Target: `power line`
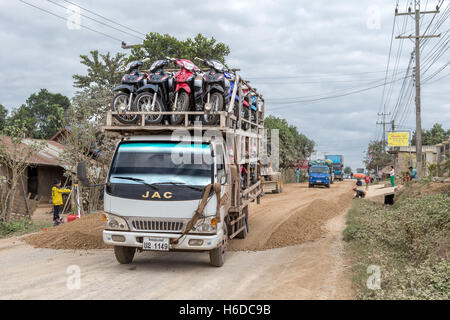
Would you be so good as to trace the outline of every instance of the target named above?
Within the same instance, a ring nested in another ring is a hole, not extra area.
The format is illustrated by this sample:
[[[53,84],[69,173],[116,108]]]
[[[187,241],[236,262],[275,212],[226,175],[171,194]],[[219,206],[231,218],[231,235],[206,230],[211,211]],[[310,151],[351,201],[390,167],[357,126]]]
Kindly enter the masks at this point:
[[[447,74],[431,82],[427,82],[427,86],[429,84],[435,83],[449,76],[450,76],[450,73]]]
[[[392,28],[390,44],[389,49],[388,60],[385,75],[384,83],[386,84],[387,82],[388,75],[390,63],[392,47],[394,36],[394,32],[396,23],[396,16],[394,16],[393,24]],[[385,106],[384,99],[386,86],[387,85],[383,86],[381,101],[381,102],[379,110],[383,109],[384,110],[383,113],[385,112],[385,108],[382,107]],[[397,4],[398,6],[398,1]]]
[[[382,70],[378,71],[375,71],[351,73],[337,74],[313,74],[289,75],[283,74],[275,75],[271,75],[272,77],[276,77],[288,79],[294,79],[299,78],[310,77],[315,78],[313,77],[318,76],[318,78],[316,79],[330,78],[330,76],[342,76],[361,75],[379,73],[384,73],[385,71],[386,70]],[[263,76],[246,76],[252,80],[256,80],[260,79],[265,80],[267,79],[267,75]]]
[[[146,34],[129,27],[126,26],[103,16],[81,6],[72,2],[73,1],[63,0],[64,1],[90,13],[105,20],[120,26],[128,30],[144,36],[146,36]]]
[[[52,12],[42,8],[29,3],[22,0],[17,0],[27,5],[35,8],[39,10],[54,16],[59,18],[65,21],[67,21],[67,18],[63,17]],[[86,26],[79,24],[77,24],[81,27],[88,30],[104,36],[120,42],[122,42],[122,40],[110,35],[96,30]]]
[[[324,100],[337,98],[355,94],[381,87],[391,83],[392,82],[389,82],[385,84],[385,83],[370,87],[357,90],[348,92],[344,94],[335,95],[322,97],[315,99],[309,99],[292,101],[280,102],[272,102],[274,100],[266,99],[266,100],[271,102],[271,104],[279,105],[294,104],[308,102],[312,102]],[[399,79],[393,80],[396,81],[403,80],[403,78]],[[299,98],[303,98],[301,97],[296,97]]]
[[[415,98],[416,106],[416,134],[416,163],[418,176],[421,177],[422,175],[422,142],[421,115],[421,91],[420,86],[421,82],[420,79],[421,75],[420,54],[420,39],[433,37],[437,37],[440,35],[428,35],[420,34],[420,17],[424,14],[436,13],[440,11],[437,7],[435,11],[420,11],[420,0],[414,0],[414,9],[413,13],[409,8],[408,12],[402,13],[398,13],[398,10],[396,10],[395,15],[401,15],[410,16],[414,15],[415,25],[415,31],[414,36],[411,35],[407,37],[402,36],[398,36],[397,39],[414,39],[415,45],[415,88],[416,94]]]
[[[293,97],[289,98],[271,99],[266,99],[267,101],[271,101],[273,105],[274,104],[286,104],[304,102],[320,101],[321,100],[330,99],[348,96],[349,95],[358,93],[378,88],[404,79],[404,77],[402,77],[389,82],[383,83],[377,85],[356,90],[347,92],[343,94],[334,95],[321,97],[316,99],[306,99],[304,98],[309,98],[308,96],[304,97]],[[291,100],[291,99],[296,101],[289,101],[283,102],[283,100]]]
[[[134,34],[127,32],[103,22],[80,13],[80,16],[84,17],[90,20],[105,26],[115,30],[131,36],[139,39],[144,40],[142,37],[134,35]],[[67,10],[71,10],[70,8],[62,5],[56,2],[51,0],[46,0],[49,2],[55,5],[65,9]]]
[[[431,75],[424,79],[425,80],[421,83],[425,83],[434,77],[441,72],[449,65],[450,65],[450,61],[446,63],[437,70]]]

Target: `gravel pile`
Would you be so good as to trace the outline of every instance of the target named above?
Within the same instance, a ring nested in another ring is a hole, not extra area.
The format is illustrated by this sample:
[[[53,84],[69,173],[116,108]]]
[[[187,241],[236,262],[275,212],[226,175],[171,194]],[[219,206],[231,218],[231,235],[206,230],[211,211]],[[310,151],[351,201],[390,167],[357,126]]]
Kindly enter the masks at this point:
[[[24,237],[23,240],[34,247],[39,248],[66,249],[102,249],[110,247],[104,244],[102,238],[103,223],[104,223],[102,213],[95,213],[86,215],[79,219],[59,226]]]

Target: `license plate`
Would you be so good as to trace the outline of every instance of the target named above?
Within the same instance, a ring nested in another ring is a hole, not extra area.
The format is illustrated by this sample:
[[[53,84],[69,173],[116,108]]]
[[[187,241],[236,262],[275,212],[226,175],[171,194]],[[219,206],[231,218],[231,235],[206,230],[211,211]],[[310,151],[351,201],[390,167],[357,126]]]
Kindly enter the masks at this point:
[[[318,183],[319,181],[319,183],[323,181],[321,180],[317,180]]]
[[[169,238],[158,238],[144,237],[143,242],[143,250],[166,251],[169,251]]]

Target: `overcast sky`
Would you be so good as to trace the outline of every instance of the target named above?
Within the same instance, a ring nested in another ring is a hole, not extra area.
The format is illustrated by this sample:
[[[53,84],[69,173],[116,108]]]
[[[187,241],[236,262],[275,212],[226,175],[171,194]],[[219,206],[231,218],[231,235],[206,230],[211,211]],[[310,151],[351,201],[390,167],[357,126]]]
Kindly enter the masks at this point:
[[[376,1],[354,0],[330,1],[319,0],[309,1],[214,1],[144,1],[70,0],[76,4],[142,33],[154,32],[167,33],[181,39],[201,33],[229,45],[231,53],[227,58],[227,65],[241,69],[241,75],[249,80],[266,97],[266,112],[286,119],[315,142],[319,153],[344,154],[346,164],[355,169],[362,166],[363,155],[369,141],[380,136],[380,126],[376,127],[377,113],[383,110],[382,96],[383,87],[349,95],[345,94],[382,84],[385,76],[394,18],[395,1]],[[0,68],[0,103],[10,110],[19,107],[30,94],[43,88],[72,97],[74,93],[72,74],[85,72],[78,55],[97,49],[101,52],[123,52],[119,41],[84,29],[69,29],[65,21],[15,0],[0,0]],[[428,128],[437,121],[450,129],[450,76],[440,79],[450,73],[450,66],[423,85],[422,95],[423,127]],[[403,78],[413,46],[413,41],[393,39],[389,82],[396,63],[398,72],[393,79]],[[139,43],[139,39],[81,17],[81,24],[130,43]],[[405,129],[414,129],[415,117],[412,103],[407,109],[401,104],[395,121]],[[397,80],[395,87],[385,86],[386,112],[393,113],[402,82]],[[71,15],[65,9],[45,0],[23,0],[66,18]],[[407,35],[413,31],[412,18],[397,17],[393,36],[403,32]],[[450,60],[450,49],[423,75],[423,80]],[[429,52],[440,39],[431,39],[422,53],[425,62]],[[449,22],[445,21],[438,31],[444,32],[449,29]],[[433,15],[428,15],[422,22],[422,28],[426,27]],[[404,11],[408,2],[399,0],[399,10]],[[427,9],[431,11],[438,1],[429,0]],[[331,99],[311,100],[343,94],[344,96]],[[66,7],[68,3],[62,0],[51,0]],[[118,25],[102,20],[106,23],[129,32]],[[100,19],[82,10],[81,13]],[[400,45],[399,60],[395,59]]]

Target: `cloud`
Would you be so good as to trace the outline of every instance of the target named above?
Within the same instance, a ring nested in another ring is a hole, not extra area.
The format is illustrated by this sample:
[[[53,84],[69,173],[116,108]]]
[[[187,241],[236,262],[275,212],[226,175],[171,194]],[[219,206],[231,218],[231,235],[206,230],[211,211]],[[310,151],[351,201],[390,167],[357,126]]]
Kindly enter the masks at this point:
[[[241,69],[242,76],[250,80],[267,99],[266,112],[286,119],[303,133],[314,140],[319,151],[345,155],[346,165],[360,167],[363,152],[371,139],[375,139],[377,115],[381,106],[382,87],[354,95],[316,102],[281,105],[280,100],[295,97],[326,96],[353,91],[380,83],[384,77],[391,36],[394,7],[392,1],[349,0],[332,2],[323,0],[309,1],[288,0],[216,1],[193,0],[188,3],[179,1],[134,1],[131,7],[129,2],[100,0],[73,0],[78,4],[111,19],[144,33],[153,32],[168,33],[178,38],[194,37],[199,32],[230,45],[231,53],[227,60],[227,64]],[[16,1],[3,1],[0,16],[0,39],[2,46],[0,53],[1,80],[0,103],[11,109],[20,106],[30,94],[44,87],[53,92],[60,92],[70,97],[74,94],[72,75],[86,72],[79,62],[79,56],[97,48],[102,52],[122,52],[119,42],[87,30],[69,30],[64,21]],[[431,127],[434,122],[450,123],[448,78],[423,87],[423,128]],[[403,45],[398,67],[405,70],[413,44],[405,40],[394,40],[391,61],[392,70],[398,46]],[[131,43],[138,43],[139,39],[105,27],[82,17],[82,24]],[[44,0],[26,0],[66,18],[66,11]],[[380,29],[367,28],[372,10],[366,10],[375,4],[380,12]],[[386,112],[393,110],[401,85],[399,81],[392,90]],[[408,120],[402,126],[414,128],[414,115],[411,111]],[[436,69],[450,59],[446,53],[436,65]],[[395,35],[402,29],[402,20],[398,19]],[[62,5],[69,5],[61,0],[54,0]],[[405,1],[398,10],[405,10]]]

